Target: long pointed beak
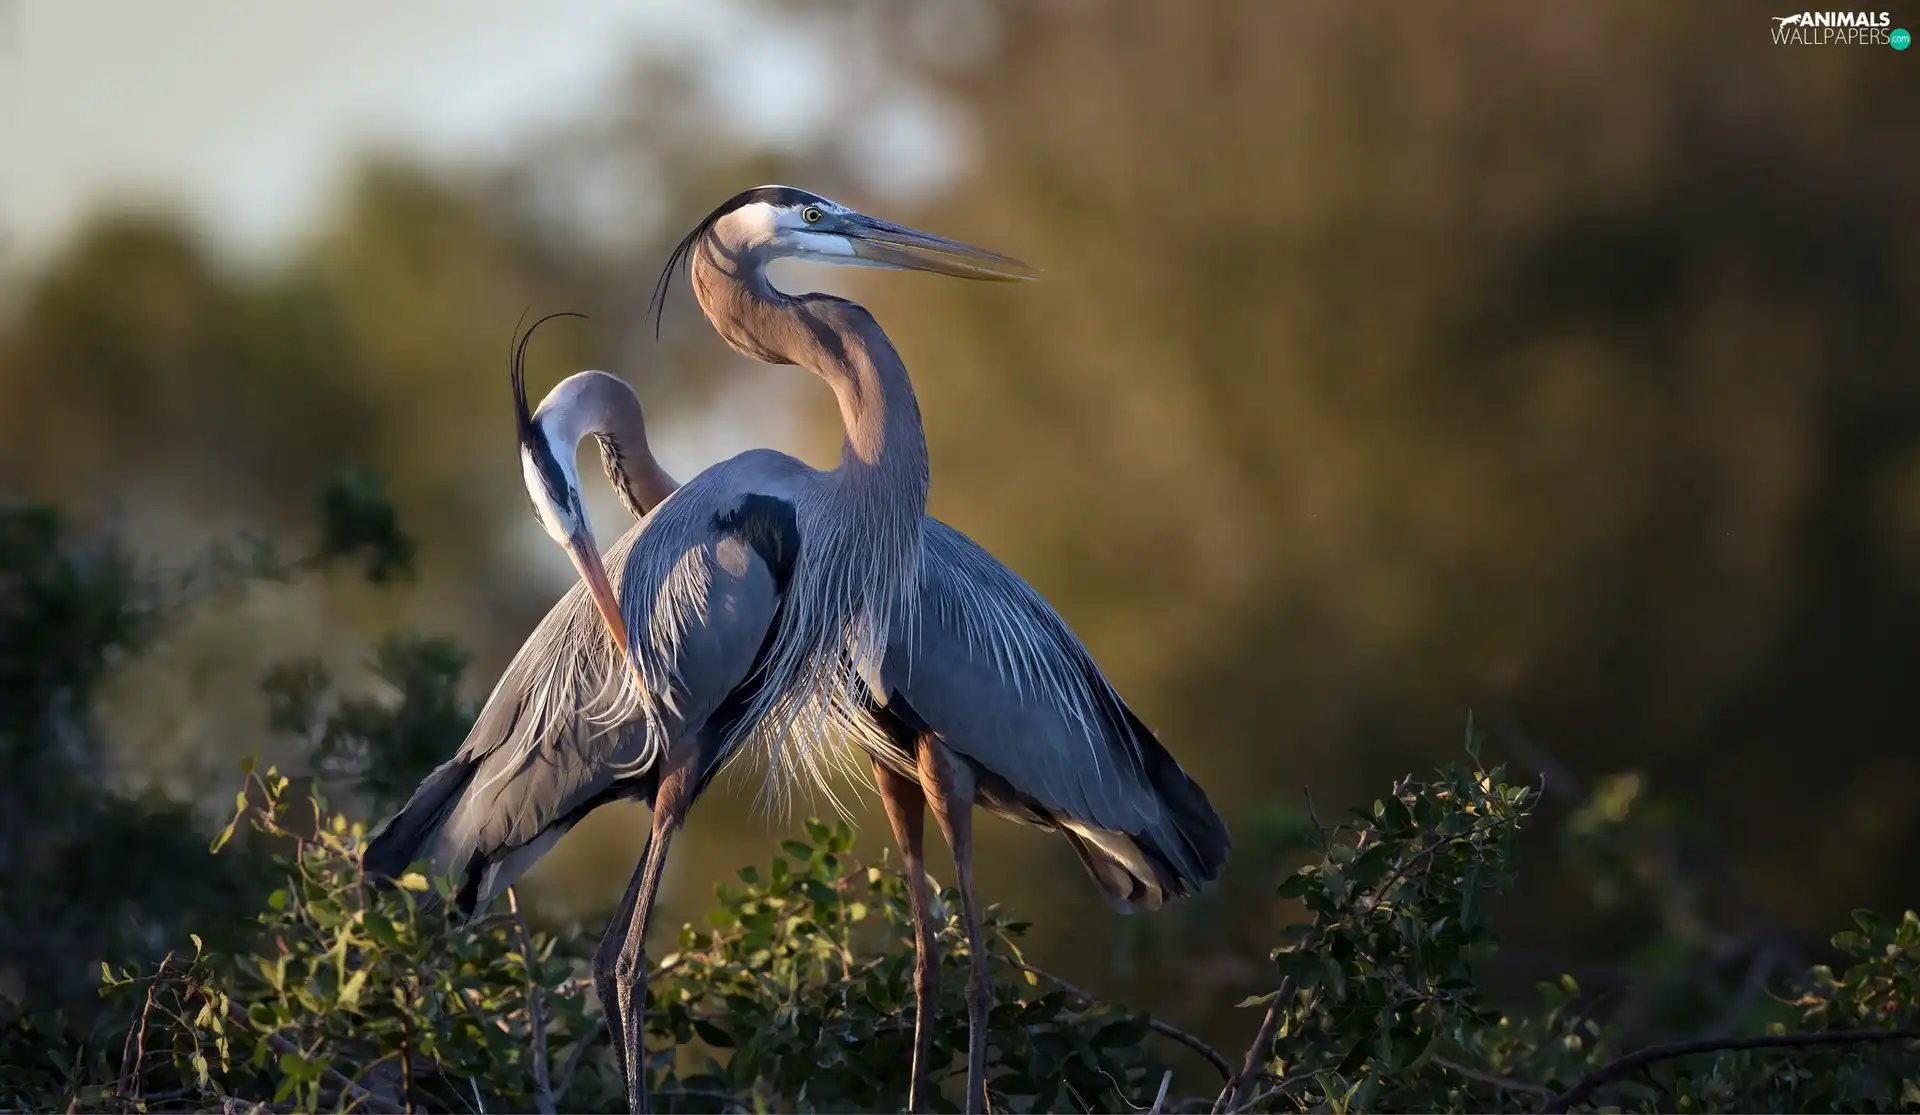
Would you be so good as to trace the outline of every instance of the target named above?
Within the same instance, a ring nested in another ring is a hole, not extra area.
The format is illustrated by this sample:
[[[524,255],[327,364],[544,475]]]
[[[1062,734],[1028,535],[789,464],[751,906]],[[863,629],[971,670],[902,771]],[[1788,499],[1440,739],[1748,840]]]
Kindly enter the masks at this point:
[[[983,248],[861,215],[854,215],[843,230],[856,257],[869,265],[904,270],[916,270],[969,279],[997,281],[1029,280],[1035,277],[1033,269],[1020,261]]]
[[[583,530],[569,538],[565,549],[580,575],[617,649],[632,671],[637,682],[644,684],[630,650],[627,631],[616,596],[606,575],[601,555],[591,533]]]

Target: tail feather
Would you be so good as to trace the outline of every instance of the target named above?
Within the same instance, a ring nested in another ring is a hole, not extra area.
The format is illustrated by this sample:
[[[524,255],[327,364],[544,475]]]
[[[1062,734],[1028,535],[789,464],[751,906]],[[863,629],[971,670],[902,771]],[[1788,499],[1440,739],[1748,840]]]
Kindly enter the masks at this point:
[[[1120,701],[1147,779],[1162,804],[1163,819],[1138,833],[1109,832],[1062,820],[1060,828],[1111,906],[1123,913],[1148,912],[1158,909],[1168,898],[1188,898],[1198,893],[1202,885],[1217,878],[1230,850],[1231,840],[1225,824],[1201,788],[1158,742],[1156,736]]]
[[[437,768],[423,780],[407,803],[371,835],[362,854],[362,869],[378,886],[389,885],[416,862],[433,860],[448,820],[472,780],[478,764],[464,757],[457,757]]]
[[[1163,864],[1152,863],[1138,840],[1125,834],[1093,829],[1069,822],[1059,828],[1098,887],[1107,904],[1121,914],[1157,911],[1169,897],[1184,897],[1183,893],[1172,889],[1178,878],[1159,869]]]
[[[1231,849],[1231,837],[1225,824],[1202,788],[1186,773],[1131,710],[1125,712],[1135,736],[1146,774],[1166,809],[1166,820],[1139,835],[1143,846],[1173,867],[1183,885],[1179,889],[1183,896],[1197,892],[1199,885],[1216,879]]]

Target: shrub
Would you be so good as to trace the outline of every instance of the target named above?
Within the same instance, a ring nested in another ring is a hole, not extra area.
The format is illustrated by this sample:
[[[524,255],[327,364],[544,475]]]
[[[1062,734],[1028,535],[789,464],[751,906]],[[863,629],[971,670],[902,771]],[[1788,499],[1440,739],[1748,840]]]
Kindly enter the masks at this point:
[[[149,1110],[200,1109],[229,1103],[365,1109],[620,1110],[623,1096],[588,980],[589,939],[530,932],[514,907],[463,923],[446,918],[447,902],[421,902],[431,885],[450,897],[450,882],[409,873],[394,890],[373,890],[357,872],[360,827],[271,768],[250,773],[219,847],[234,838],[270,848],[282,879],[259,914],[255,950],[218,956],[194,944],[150,971],[105,970],[105,992],[137,1007],[118,1066],[71,1090],[83,1107],[133,1102]],[[682,927],[675,951],[658,959],[648,993],[649,1088],[663,1110],[887,1108],[905,1095],[912,1040],[911,925],[905,882],[895,871],[851,859],[852,830],[815,821],[808,841],[788,840],[766,870],[742,869],[704,928]],[[1150,1093],[1163,1074],[1144,1016],[1051,984],[1023,964],[1018,942],[1026,927],[993,909],[985,916],[996,971],[990,1080],[1001,1103],[1018,1110],[1080,1110]],[[944,980],[935,1060],[966,1048],[964,937],[950,892],[941,897]],[[937,1071],[936,1080],[964,1069],[954,1063]]]

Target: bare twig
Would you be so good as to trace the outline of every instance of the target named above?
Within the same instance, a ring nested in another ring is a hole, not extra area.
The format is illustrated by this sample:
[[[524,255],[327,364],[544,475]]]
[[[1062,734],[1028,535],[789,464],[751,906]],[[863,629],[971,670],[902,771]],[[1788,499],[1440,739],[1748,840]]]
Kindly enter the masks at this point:
[[[1523,1080],[1503,1077],[1464,1065],[1444,1057],[1435,1056],[1432,1063],[1446,1070],[1471,1080],[1510,1092],[1530,1094],[1548,1097],[1554,1094],[1551,1088]]]
[[[415,1115],[415,1110],[411,1048],[411,1036],[406,1016],[402,1014],[399,1052],[400,1080],[400,1094],[402,1109],[406,1115]]]
[[[140,1088],[145,1054],[145,1040],[148,1023],[155,996],[162,979],[168,974],[173,962],[174,953],[169,951],[159,967],[157,975],[149,984],[142,1009],[134,1026],[130,1028],[123,1046],[123,1057],[120,1075],[116,1090],[117,1096],[125,1103],[137,1102]]]
[[[1655,1062],[1703,1053],[1760,1049],[1799,1048],[1826,1045],[1920,1041],[1920,1029],[1858,1029],[1796,1034],[1786,1034],[1728,1039],[1702,1039],[1650,1046],[1618,1058],[1584,1076],[1569,1089],[1549,1097],[1540,1110],[1543,1114],[1567,1112],[1573,1105],[1585,1102],[1601,1087]]]
[[[1415,864],[1430,856],[1441,847],[1454,839],[1474,835],[1470,830],[1466,833],[1440,836],[1414,852],[1371,893],[1362,909],[1362,913],[1370,913],[1378,906],[1390,889],[1401,881]]]
[[[382,1055],[364,1065],[351,1082],[392,1107],[397,1107],[399,1103],[376,1085],[369,1084],[375,1073],[380,1070],[390,1061],[397,1057],[397,1051]]]
[[[518,901],[516,888],[510,885],[506,890],[508,905],[517,933],[528,982],[528,1009],[532,1044],[532,1066],[535,1088],[535,1106],[540,1115],[555,1115],[555,1100],[549,1076],[549,1054],[541,990],[536,974],[532,938]]]
[[[1273,1040],[1281,1012],[1292,995],[1293,982],[1290,977],[1282,980],[1274,995],[1255,1038],[1248,1048],[1240,1072],[1229,1078],[1214,1107],[1214,1112],[1230,1112],[1237,1109],[1251,1079],[1258,1073]]]
[[[1233,1074],[1230,1064],[1217,1049],[1194,1034],[1147,1014],[1146,1021],[1149,1029],[1186,1046],[1205,1058],[1221,1075],[1224,1081],[1232,1081]],[[1085,1002],[1098,1004],[1101,1000],[1088,991],[1052,973],[1017,960],[1008,960],[1013,967],[1050,982]]]
[[[1738,995],[1723,1015],[1716,1028],[1717,1032],[1723,1036],[1736,1028],[1766,991],[1767,981],[1786,956],[1789,948],[1779,939],[1769,938],[1756,949]]]
[[[1330,851],[1331,847],[1327,830],[1318,817],[1309,787],[1303,786],[1302,791],[1306,804],[1309,818],[1314,827],[1323,851]]]
[[[1243,1115],[1262,1103],[1283,1095],[1290,1089],[1300,1084],[1311,1083],[1315,1081],[1314,1075],[1305,1073],[1283,1076],[1263,1072],[1257,1075],[1260,1079],[1271,1083],[1271,1087],[1263,1089],[1252,1089],[1246,1099],[1226,1115]]]
[[[595,1043],[607,1030],[604,1016],[595,1020],[591,1027],[579,1037],[564,1066],[553,1090],[555,1101],[565,1098],[570,1088],[574,1075]]]
[[[1173,1075],[1172,1069],[1165,1071],[1156,1096],[1148,1111],[1148,1115],[1159,1115],[1163,1112],[1166,1099]]]

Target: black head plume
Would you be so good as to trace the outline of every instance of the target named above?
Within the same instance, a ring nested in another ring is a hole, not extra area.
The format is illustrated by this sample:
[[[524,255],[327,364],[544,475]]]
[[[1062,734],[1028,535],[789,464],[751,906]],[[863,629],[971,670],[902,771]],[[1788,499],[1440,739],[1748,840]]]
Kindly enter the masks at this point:
[[[655,321],[655,338],[659,338],[662,318],[673,275],[678,268],[689,260],[692,251],[701,236],[710,231],[719,220],[737,209],[758,202],[781,206],[801,205],[825,200],[805,191],[786,186],[768,185],[746,190],[727,200],[700,221],[673,249],[657,281],[647,309]]]
[[[510,375],[514,398],[517,434],[522,445],[531,444],[532,426],[532,417],[525,390],[525,355],[530,338],[540,325],[555,318],[566,317],[585,319],[586,315],[569,311],[562,311],[546,315],[537,320],[519,337],[510,361]]]

